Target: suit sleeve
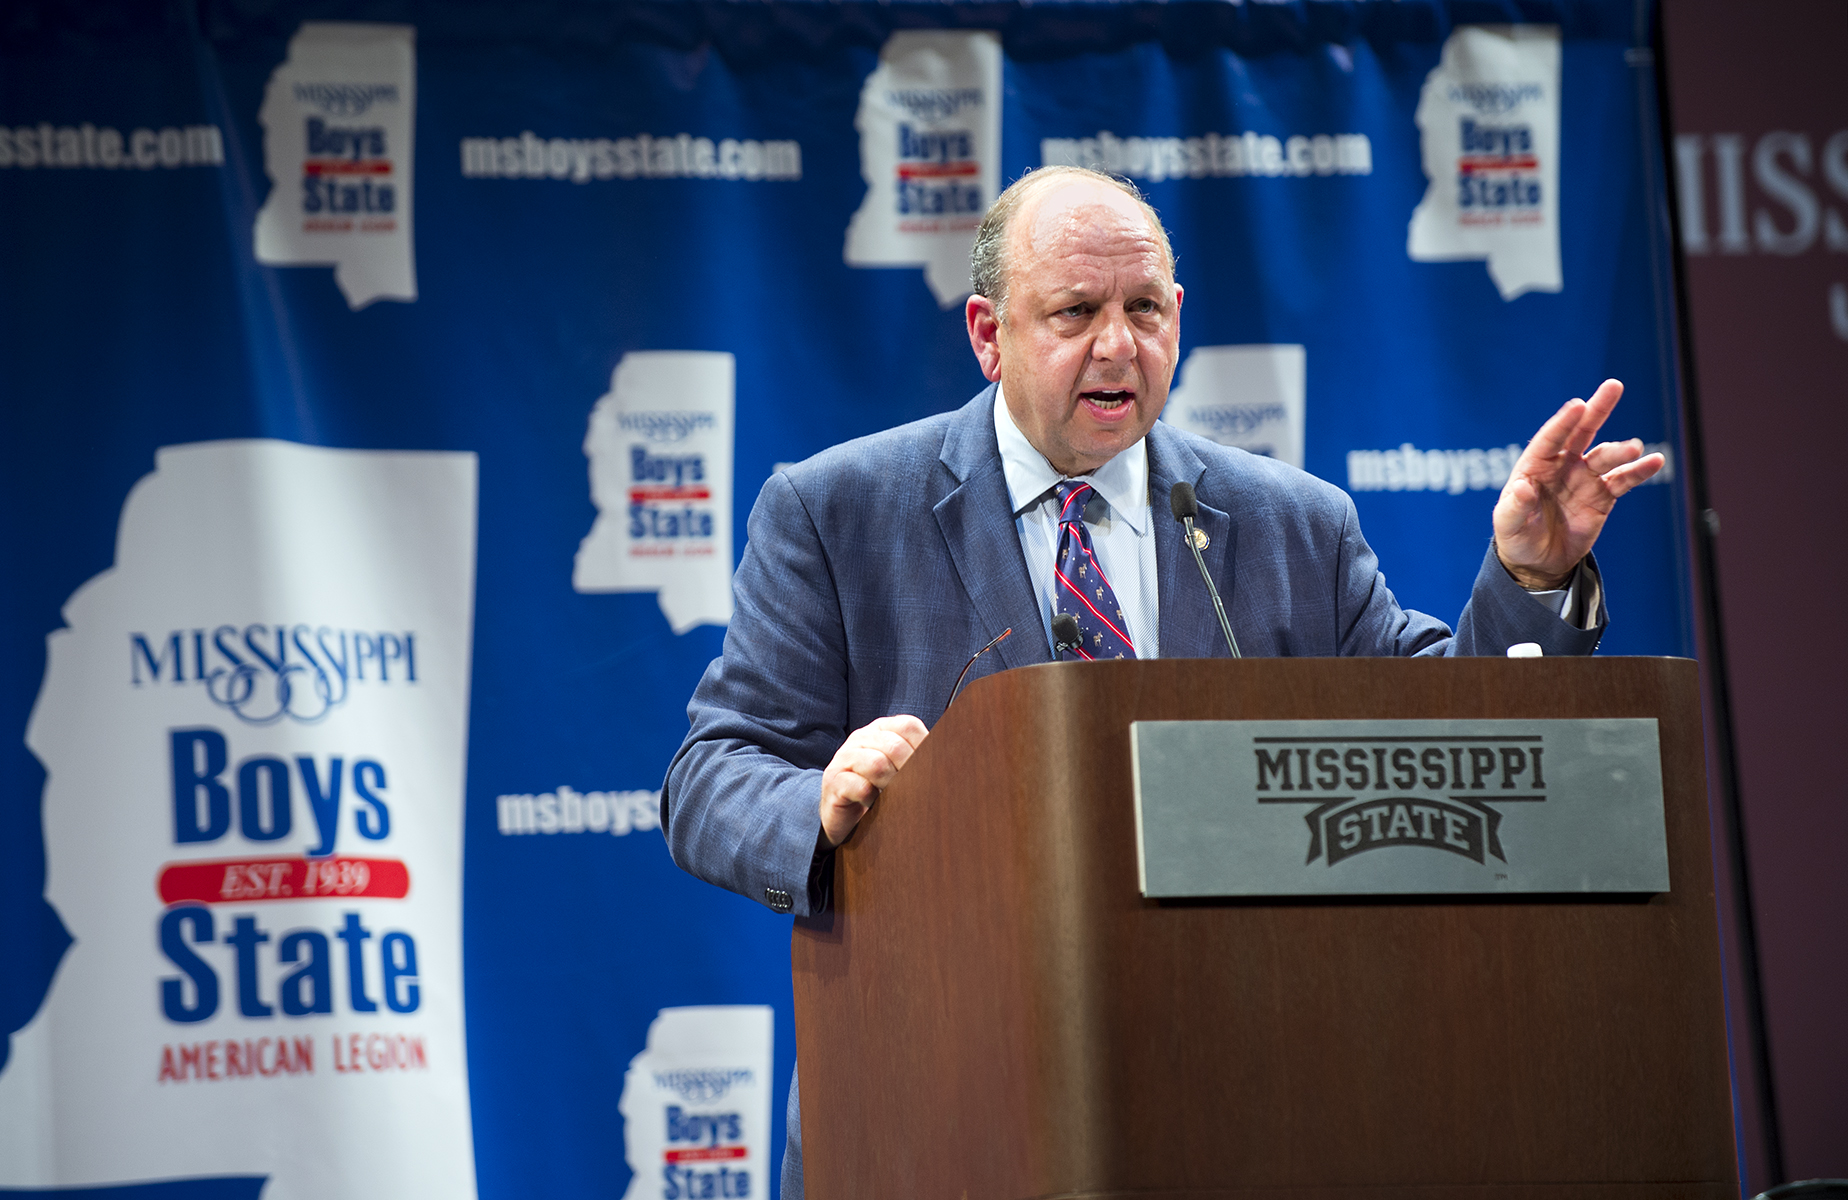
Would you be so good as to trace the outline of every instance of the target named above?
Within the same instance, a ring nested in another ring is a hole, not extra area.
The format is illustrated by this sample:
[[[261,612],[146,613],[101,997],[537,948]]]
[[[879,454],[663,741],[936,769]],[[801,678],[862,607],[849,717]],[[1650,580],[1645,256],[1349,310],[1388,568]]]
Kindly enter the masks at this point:
[[[669,768],[662,801],[662,824],[674,862],[692,874],[776,909],[805,915],[825,905],[823,856],[818,809],[823,769],[846,737],[846,648],[839,599],[829,559],[811,517],[787,477],[779,472],[764,487],[749,518],[747,548],[734,581],[734,613],[719,657],[709,665],[689,704],[689,734]]]
[[[1491,546],[1487,551],[1454,634],[1444,623],[1419,611],[1402,609],[1386,584],[1376,557],[1362,535],[1352,499],[1344,496],[1345,506],[1336,571],[1340,603],[1339,654],[1365,656],[1502,656],[1509,646],[1527,642],[1539,643],[1545,655],[1587,655],[1594,651],[1606,626],[1601,587],[1594,589],[1600,598],[1591,630],[1576,628],[1524,590],[1501,565]],[[1597,578],[1596,562],[1589,555],[1579,569]]]

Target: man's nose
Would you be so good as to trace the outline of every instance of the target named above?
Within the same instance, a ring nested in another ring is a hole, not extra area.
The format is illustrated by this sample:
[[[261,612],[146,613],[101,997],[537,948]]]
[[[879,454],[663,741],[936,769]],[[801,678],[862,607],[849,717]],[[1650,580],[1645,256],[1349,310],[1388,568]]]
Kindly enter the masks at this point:
[[[1135,356],[1135,342],[1125,311],[1120,308],[1107,308],[1099,312],[1100,325],[1092,344],[1092,357],[1099,360],[1112,361],[1125,361]]]

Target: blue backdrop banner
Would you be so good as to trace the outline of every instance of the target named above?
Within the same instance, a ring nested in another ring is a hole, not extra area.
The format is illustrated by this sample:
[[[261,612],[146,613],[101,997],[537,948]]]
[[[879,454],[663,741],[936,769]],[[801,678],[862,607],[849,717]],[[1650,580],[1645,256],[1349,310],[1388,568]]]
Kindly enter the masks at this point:
[[[0,1189],[159,1187],[146,1195],[663,1197],[773,1194],[794,1048],[785,917],[678,872],[658,831],[658,792],[696,681],[721,644],[749,506],[771,473],[837,442],[960,405],[984,384],[962,328],[974,224],[1002,186],[1041,163],[1094,164],[1136,181],[1170,228],[1186,293],[1178,377],[1164,420],[1298,465],[1349,490],[1401,602],[1455,620],[1484,551],[1493,501],[1524,441],[1560,403],[1615,375],[1629,386],[1611,432],[1667,451],[1672,468],[1620,506],[1599,547],[1614,618],[1603,653],[1689,654],[1663,201],[1645,9],[1627,1],[1152,5],[289,3],[22,3],[0,16],[0,387],[0,731]]]

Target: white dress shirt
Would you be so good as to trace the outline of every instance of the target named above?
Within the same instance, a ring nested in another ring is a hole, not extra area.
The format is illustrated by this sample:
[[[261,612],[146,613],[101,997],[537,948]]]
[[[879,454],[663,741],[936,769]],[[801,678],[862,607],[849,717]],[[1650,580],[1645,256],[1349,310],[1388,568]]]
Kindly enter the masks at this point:
[[[1056,565],[1059,536],[1059,509],[1053,487],[1068,478],[1083,478],[1095,492],[1085,512],[1095,555],[1114,589],[1139,659],[1159,657],[1159,606],[1155,536],[1149,499],[1149,472],[1146,437],[1087,476],[1069,477],[1056,472],[1015,424],[998,385],[994,405],[995,426],[1015,525],[1039,607],[1048,648],[1052,647],[1051,618],[1056,609]],[[1577,568],[1565,588],[1527,593],[1577,628],[1590,628],[1601,589],[1596,578]]]
[[[1083,478],[1095,490],[1085,514],[1096,556],[1115,593],[1138,658],[1158,658],[1158,602],[1155,540],[1150,508],[1146,438]],[[1059,509],[1053,488],[1067,478],[1054,470],[1014,423],[998,386],[995,402],[995,422],[1005,478],[1020,542],[1039,607],[1048,648],[1052,646],[1051,621],[1056,602],[1056,564],[1059,536]]]

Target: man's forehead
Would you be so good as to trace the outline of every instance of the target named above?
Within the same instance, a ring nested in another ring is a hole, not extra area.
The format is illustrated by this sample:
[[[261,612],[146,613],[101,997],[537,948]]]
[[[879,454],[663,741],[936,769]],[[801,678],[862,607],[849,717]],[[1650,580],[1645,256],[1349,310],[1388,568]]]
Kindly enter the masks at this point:
[[[1035,264],[1063,262],[1075,267],[1087,258],[1149,257],[1163,276],[1164,256],[1146,211],[1134,199],[1115,187],[1087,180],[1080,180],[1049,185],[1042,195],[1031,196],[1017,221],[1013,247],[1016,266],[1031,269]]]
[[[1029,197],[1021,225],[1029,246],[1036,249],[1074,240],[1104,238],[1125,241],[1125,251],[1157,243],[1146,213],[1132,198],[1114,187],[1086,180],[1052,185],[1041,195]]]

